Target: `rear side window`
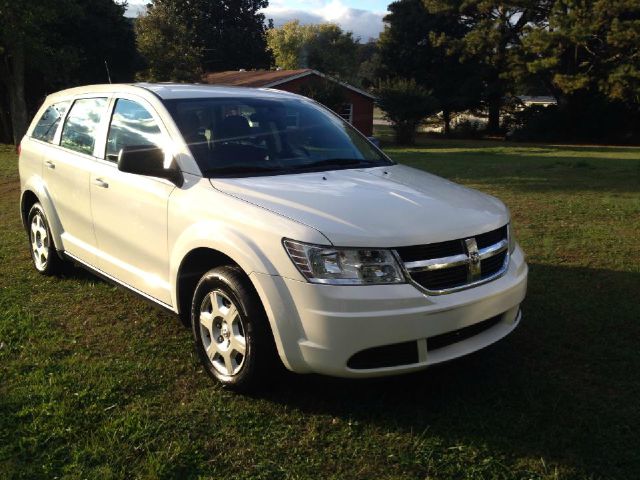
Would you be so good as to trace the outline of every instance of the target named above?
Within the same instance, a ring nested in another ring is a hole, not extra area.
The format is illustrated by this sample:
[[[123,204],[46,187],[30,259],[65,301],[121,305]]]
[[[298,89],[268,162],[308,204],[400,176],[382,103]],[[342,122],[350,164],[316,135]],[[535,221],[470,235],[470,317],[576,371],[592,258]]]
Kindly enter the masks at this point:
[[[107,140],[106,156],[107,160],[113,161],[117,161],[118,154],[123,147],[161,147],[161,131],[150,112],[137,102],[125,99],[118,99],[113,112]]]
[[[107,102],[107,98],[89,98],[76,100],[71,108],[63,127],[61,138],[61,146],[71,150],[90,155],[93,154],[97,131],[103,116],[106,112]]]
[[[40,118],[32,133],[32,138],[50,143],[52,143],[59,124],[61,120],[64,116],[68,109],[72,101],[64,101],[52,105],[48,107]]]

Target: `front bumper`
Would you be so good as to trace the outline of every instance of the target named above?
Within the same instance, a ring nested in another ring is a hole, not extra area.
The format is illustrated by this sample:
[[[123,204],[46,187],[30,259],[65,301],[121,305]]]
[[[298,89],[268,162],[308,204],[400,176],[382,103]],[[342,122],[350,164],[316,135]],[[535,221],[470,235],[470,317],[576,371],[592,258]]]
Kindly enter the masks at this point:
[[[515,329],[521,318],[519,306],[526,294],[527,268],[522,251],[518,246],[512,255],[507,272],[501,277],[486,284],[446,295],[428,296],[410,284],[367,286],[336,286],[312,284],[275,276],[252,274],[270,320],[280,355],[286,366],[292,370],[301,373],[312,372],[343,377],[371,377],[413,372],[431,365],[466,355],[494,343]],[[393,364],[393,356],[385,366],[370,368],[364,367],[353,368],[352,357],[360,352],[387,345],[405,344],[415,342],[416,358],[409,363],[398,356],[398,364]],[[458,342],[455,337],[444,343],[439,340],[449,332],[474,330],[467,327],[492,319],[488,327],[472,335],[462,335]],[[438,349],[429,348],[429,338],[439,337]]]

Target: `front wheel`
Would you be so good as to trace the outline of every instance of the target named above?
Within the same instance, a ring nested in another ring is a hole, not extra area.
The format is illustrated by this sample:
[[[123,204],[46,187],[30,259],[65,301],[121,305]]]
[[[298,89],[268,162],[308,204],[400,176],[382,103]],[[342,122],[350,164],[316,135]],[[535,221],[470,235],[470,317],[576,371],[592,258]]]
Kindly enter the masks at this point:
[[[34,266],[38,272],[47,275],[51,275],[59,272],[62,265],[62,260],[58,257],[52,237],[50,228],[43,208],[40,203],[35,203],[31,208],[28,215],[28,233],[31,250],[31,254]]]
[[[207,373],[225,387],[240,391],[248,391],[260,386],[268,375],[274,372],[277,363],[275,359],[275,347],[269,326],[260,301],[245,275],[235,267],[223,266],[211,270],[203,276],[196,287],[193,298],[191,313],[191,322],[196,350]]]

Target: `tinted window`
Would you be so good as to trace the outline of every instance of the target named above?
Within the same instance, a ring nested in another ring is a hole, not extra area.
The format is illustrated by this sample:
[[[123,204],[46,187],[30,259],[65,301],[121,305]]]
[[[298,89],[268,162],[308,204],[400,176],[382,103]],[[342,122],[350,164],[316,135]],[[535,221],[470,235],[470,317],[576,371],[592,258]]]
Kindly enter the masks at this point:
[[[153,146],[161,146],[161,132],[156,122],[148,111],[137,102],[125,99],[118,99],[113,113],[108,135],[106,153],[108,160],[116,161],[118,154],[123,147],[128,146],[144,147]]]
[[[106,110],[107,104],[107,98],[92,98],[76,100],[71,108],[64,125],[61,138],[61,145],[72,150],[91,155],[93,154],[97,131],[99,125]]]
[[[71,102],[69,101],[66,101],[58,103],[52,105],[47,108],[39,120],[32,133],[33,138],[47,142],[52,143],[59,124],[61,120],[64,116]]]
[[[383,154],[353,128],[337,116],[309,101],[301,99],[223,98],[165,100],[165,102],[202,171],[210,176],[271,175],[304,171],[361,168],[393,164]]]

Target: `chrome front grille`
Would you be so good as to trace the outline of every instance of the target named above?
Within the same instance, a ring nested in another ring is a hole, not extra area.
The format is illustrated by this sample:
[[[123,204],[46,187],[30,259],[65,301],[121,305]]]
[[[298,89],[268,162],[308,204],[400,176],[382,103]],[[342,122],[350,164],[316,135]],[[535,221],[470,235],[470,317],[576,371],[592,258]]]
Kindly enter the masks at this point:
[[[407,274],[414,283],[431,294],[442,294],[460,290],[493,280],[503,274],[507,270],[509,258],[508,251],[509,244],[508,229],[506,225],[498,229],[471,237],[443,242],[423,245],[397,248],[396,252],[402,261]]]

